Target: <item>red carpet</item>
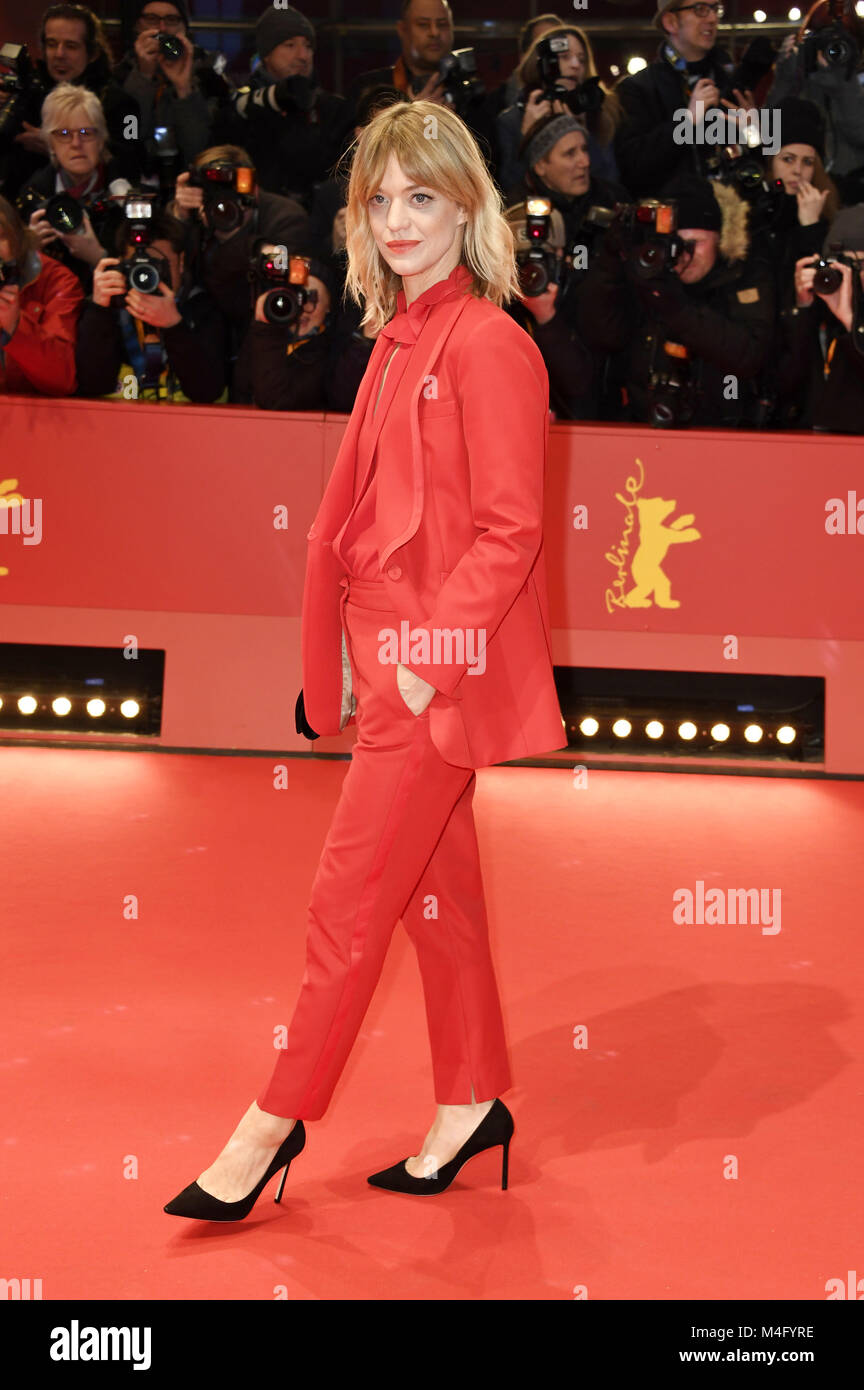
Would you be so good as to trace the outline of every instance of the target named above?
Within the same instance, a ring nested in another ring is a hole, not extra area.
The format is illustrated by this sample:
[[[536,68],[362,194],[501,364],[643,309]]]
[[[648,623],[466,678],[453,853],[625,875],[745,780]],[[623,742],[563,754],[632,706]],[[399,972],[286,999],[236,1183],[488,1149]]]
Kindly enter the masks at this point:
[[[580,790],[566,769],[481,769],[475,803],[495,957],[516,1084],[504,1097],[515,1118],[508,1192],[500,1191],[500,1148],[471,1160],[445,1194],[426,1200],[372,1190],[365,1176],[418,1150],[435,1113],[419,973],[409,940],[397,926],[380,984],[326,1117],[307,1124],[308,1145],[291,1167],[280,1209],[272,1182],[246,1221],[225,1227],[166,1217],[161,1206],[210,1164],[271,1071],[273,1027],[290,1020],[304,964],[305,902],[347,762],[286,761],[288,789],[274,788],[274,759],[7,748],[0,750],[3,821],[3,1162],[1,1183],[3,1276],[43,1279],[43,1299],[325,1299],[571,1300],[584,1285],[589,1299],[826,1299],[825,1281],[862,1275],[862,924],[860,906],[864,801],[863,784],[594,771]],[[781,889],[782,930],[770,935],[759,925],[676,925],[672,893],[711,887]],[[587,1027],[588,1049],[572,1046],[579,1025]]]

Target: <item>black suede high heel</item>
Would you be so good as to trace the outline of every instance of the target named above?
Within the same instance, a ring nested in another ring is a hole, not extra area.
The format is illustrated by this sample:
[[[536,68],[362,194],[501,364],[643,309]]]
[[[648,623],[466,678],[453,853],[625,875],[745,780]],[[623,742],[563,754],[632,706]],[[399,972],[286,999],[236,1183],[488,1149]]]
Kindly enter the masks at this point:
[[[235,1202],[222,1201],[200,1187],[197,1181],[190,1184],[163,1208],[166,1213],[195,1219],[227,1222],[241,1220],[250,1212],[262,1190],[279,1169],[285,1167],[274,1202],[280,1202],[290,1162],[305,1147],[306,1133],[302,1120],[297,1119],[290,1133],[283,1142],[260,1181],[247,1196]]]
[[[512,1115],[500,1099],[496,1098],[492,1106],[478,1126],[451,1160],[439,1169],[423,1177],[413,1177],[405,1168],[406,1159],[367,1178],[371,1185],[394,1192],[423,1195],[444,1192],[463,1165],[472,1157],[498,1144],[502,1144],[502,1190],[506,1190],[508,1177],[509,1143],[515,1128]]]

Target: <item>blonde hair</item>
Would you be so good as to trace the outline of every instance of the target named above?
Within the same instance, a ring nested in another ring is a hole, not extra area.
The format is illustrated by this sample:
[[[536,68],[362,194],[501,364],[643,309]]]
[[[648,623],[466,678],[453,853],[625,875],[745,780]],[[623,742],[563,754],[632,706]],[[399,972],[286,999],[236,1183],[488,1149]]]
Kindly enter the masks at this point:
[[[108,145],[108,132],[102,105],[97,95],[85,87],[68,83],[60,83],[50,91],[43,101],[41,116],[41,133],[51,153],[51,162],[56,165],[57,161],[51,138],[53,129],[75,124],[69,120],[75,111],[84,109],[87,124],[97,129],[101,138],[101,146],[104,151]]]
[[[428,185],[464,208],[467,217],[463,233],[461,259],[475,279],[470,292],[499,306],[520,294],[513,231],[503,215],[503,197],[490,174],[474,136],[462,119],[447,107],[424,100],[391,105],[377,112],[339,161],[350,162],[350,177],[347,190],[346,229],[347,265],[343,301],[349,295],[366,309],[360,324],[378,332],[396,311],[401,278],[382,258],[369,222],[368,200],[376,194],[392,153],[409,182]]]
[[[561,24],[535,38],[517,68],[517,79],[524,88],[533,89],[540,87],[540,73],[538,50],[540,43],[552,37],[574,36],[582,46],[585,56],[587,78],[597,78],[598,74],[591,44],[586,32],[578,26]],[[604,100],[596,122],[596,135],[599,143],[604,146],[611,143],[624,115],[623,107],[616,93],[601,82],[600,87],[604,95]]]

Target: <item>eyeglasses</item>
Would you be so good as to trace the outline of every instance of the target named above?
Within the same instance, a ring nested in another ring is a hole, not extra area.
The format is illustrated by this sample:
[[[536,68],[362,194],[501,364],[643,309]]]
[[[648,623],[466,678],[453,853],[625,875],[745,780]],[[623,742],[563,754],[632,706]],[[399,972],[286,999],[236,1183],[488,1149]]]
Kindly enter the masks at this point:
[[[164,16],[145,11],[139,15],[138,26],[143,29],[150,29],[162,26],[169,29],[175,30],[184,25],[184,20],[180,15]]]
[[[677,6],[673,12],[677,13],[692,9],[698,18],[703,19],[708,17],[715,14],[718,20],[723,18],[724,14],[724,6],[720,3],[695,3],[686,5]]]
[[[90,127],[69,129],[65,128],[52,130],[51,134],[59,143],[66,144],[71,143],[77,133],[83,140],[91,141],[98,138],[100,133],[96,128]]]

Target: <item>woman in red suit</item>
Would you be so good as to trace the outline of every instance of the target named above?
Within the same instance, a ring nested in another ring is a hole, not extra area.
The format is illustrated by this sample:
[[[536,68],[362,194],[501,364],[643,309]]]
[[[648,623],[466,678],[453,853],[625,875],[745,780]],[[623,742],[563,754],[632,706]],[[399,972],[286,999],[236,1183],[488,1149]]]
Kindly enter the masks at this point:
[[[305,1144],[304,1120],[323,1116],[372,997],[395,924],[401,918],[417,951],[423,985],[438,1112],[419,1152],[368,1178],[374,1186],[423,1195],[443,1192],[468,1157],[494,1145],[503,1145],[503,1187],[513,1119],[499,1097],[512,1083],[488,931],[472,806],[476,768],[567,746],[553,679],[542,539],[543,497],[549,421],[547,372],[535,343],[500,306],[519,292],[513,237],[499,195],[469,128],[445,106],[417,101],[385,108],[364,128],[353,148],[346,218],[349,289],[378,336],[315,521],[310,529],[302,623],[303,689],[298,726],[314,735],[336,734],[356,717],[357,739],[311,893],[305,971],[292,1021],[272,1075],[215,1162],[164,1210],[201,1219],[236,1220],[246,1215],[269,1179],[286,1166]]]

